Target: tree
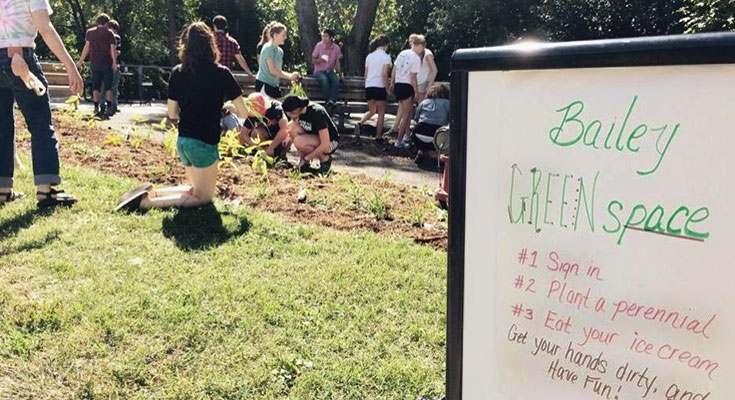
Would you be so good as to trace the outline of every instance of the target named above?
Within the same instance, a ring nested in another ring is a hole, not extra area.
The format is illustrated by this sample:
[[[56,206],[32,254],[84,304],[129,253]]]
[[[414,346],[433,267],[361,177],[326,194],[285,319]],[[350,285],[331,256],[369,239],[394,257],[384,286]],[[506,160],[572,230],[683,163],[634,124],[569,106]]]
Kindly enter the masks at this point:
[[[307,67],[310,71],[312,68],[312,63],[311,54],[314,47],[319,41],[318,14],[315,0],[296,0],[296,11],[298,20],[300,43]]]
[[[712,31],[728,31],[735,30],[735,0],[685,0],[684,5],[681,10],[683,16],[682,20],[688,33]]]

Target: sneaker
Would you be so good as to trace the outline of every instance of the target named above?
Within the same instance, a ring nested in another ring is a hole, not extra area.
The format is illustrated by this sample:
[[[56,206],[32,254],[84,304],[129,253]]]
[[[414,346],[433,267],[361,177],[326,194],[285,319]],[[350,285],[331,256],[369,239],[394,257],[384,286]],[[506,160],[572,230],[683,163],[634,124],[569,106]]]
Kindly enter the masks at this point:
[[[104,114],[107,116],[112,116],[116,114],[117,112],[117,107],[115,106],[110,106],[105,110]]]
[[[394,146],[398,148],[400,148],[404,149],[409,147],[408,143],[407,143],[403,141],[397,141]]]

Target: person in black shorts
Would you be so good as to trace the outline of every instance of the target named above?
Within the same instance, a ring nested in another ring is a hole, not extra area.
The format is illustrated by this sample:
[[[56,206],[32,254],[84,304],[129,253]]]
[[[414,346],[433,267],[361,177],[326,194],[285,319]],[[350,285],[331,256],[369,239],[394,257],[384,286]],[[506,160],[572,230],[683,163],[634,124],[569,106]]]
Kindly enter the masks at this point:
[[[388,92],[394,94],[400,105],[400,112],[398,136],[394,146],[398,148],[407,148],[410,135],[408,130],[413,112],[413,107],[415,96],[418,92],[417,83],[417,75],[420,70],[421,60],[418,55],[422,52],[425,46],[425,42],[421,43],[415,41],[412,34],[411,48],[402,51],[397,57],[395,61],[392,76],[392,82]]]
[[[285,113],[291,120],[288,125],[289,134],[293,143],[300,155],[300,160],[296,167],[303,171],[309,171],[311,161],[317,159],[321,162],[318,172],[327,172],[331,165],[332,157],[338,146],[339,136],[337,128],[329,114],[324,107],[305,98],[289,95],[284,100],[282,105]]]
[[[391,65],[391,57],[386,53],[390,40],[386,35],[378,35],[370,44],[370,49],[371,53],[367,56],[365,64],[365,93],[369,108],[368,114],[367,112],[355,127],[355,137],[358,144],[363,125],[367,120],[371,119],[373,115],[378,114],[376,126],[376,140],[380,140],[383,132],[384,120],[387,104],[387,91],[386,89],[389,85],[389,73]]]
[[[285,160],[287,153],[289,141],[288,128],[287,130],[288,123],[280,102],[270,99],[260,93],[252,93],[248,98],[249,103],[252,111],[245,120],[239,137],[240,143],[246,146],[250,146],[255,145],[254,139],[257,138],[260,142],[265,141],[272,141],[265,149],[267,155],[271,156],[277,156]]]

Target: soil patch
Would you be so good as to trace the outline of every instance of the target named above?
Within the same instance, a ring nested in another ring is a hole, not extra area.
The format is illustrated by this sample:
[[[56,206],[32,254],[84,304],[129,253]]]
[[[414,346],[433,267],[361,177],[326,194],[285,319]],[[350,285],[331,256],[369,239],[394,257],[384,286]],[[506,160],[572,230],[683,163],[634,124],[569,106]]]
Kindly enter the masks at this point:
[[[418,243],[425,244],[437,249],[445,250],[447,245],[447,212],[438,208],[432,193],[425,189],[394,183],[387,179],[375,179],[363,175],[331,172],[325,176],[304,176],[286,168],[270,168],[265,175],[251,168],[252,158],[238,158],[222,164],[218,187],[219,196],[227,201],[244,204],[262,210],[279,214],[292,221],[320,225],[342,230],[367,230],[394,237],[409,238]],[[55,111],[53,119],[60,145],[61,162],[92,167],[105,172],[162,185],[182,184],[186,181],[184,169],[166,144],[151,139],[146,129],[122,133],[102,127],[98,123],[84,121],[79,114]],[[20,149],[30,150],[30,137],[19,115],[16,121],[16,135]],[[370,141],[365,140],[359,151],[400,156]]]

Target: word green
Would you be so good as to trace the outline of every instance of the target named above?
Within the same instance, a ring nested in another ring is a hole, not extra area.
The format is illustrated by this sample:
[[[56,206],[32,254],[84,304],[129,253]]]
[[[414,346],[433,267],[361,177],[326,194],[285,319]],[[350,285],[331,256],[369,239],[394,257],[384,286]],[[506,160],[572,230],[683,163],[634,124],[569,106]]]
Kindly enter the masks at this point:
[[[555,111],[563,114],[561,122],[549,131],[549,137],[553,144],[562,147],[569,147],[581,142],[585,146],[597,149],[636,153],[642,148],[636,142],[640,139],[649,134],[659,135],[654,145],[654,149],[658,154],[658,159],[655,165],[647,171],[641,170],[636,171],[638,175],[644,176],[653,174],[660,166],[672,142],[680,130],[680,123],[674,124],[670,131],[668,124],[655,128],[645,123],[641,123],[630,129],[626,129],[637,104],[638,96],[636,95],[631,102],[621,126],[616,131],[616,122],[611,122],[603,141],[600,135],[603,131],[603,123],[599,118],[586,123],[580,118],[585,108],[585,104],[581,100],[574,101]],[[659,141],[668,135],[664,149],[659,149]]]

